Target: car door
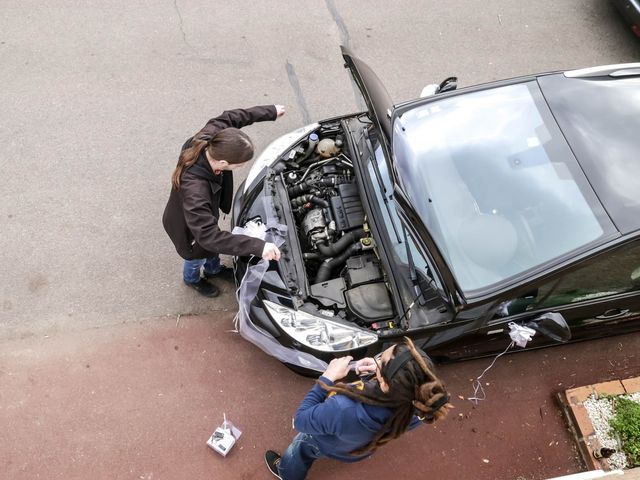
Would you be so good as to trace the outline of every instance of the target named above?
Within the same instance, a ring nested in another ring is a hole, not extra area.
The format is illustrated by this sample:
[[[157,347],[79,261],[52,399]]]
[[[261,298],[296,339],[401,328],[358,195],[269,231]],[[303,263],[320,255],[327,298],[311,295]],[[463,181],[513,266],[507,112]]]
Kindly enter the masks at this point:
[[[444,347],[440,347],[437,352],[451,359],[481,356],[500,352],[508,346],[511,340],[509,336],[509,323],[524,324],[547,312],[556,312],[562,314],[571,329],[572,340],[583,340],[640,330],[640,242],[636,240],[600,254],[585,261],[579,266],[537,284],[533,284],[527,293],[498,303],[479,328]],[[552,340],[537,332],[526,348],[535,348],[554,344]]]
[[[569,324],[574,339],[579,340],[629,332],[640,328],[640,242],[636,240],[607,251],[585,262],[578,268],[544,283],[537,288],[535,298],[524,308],[529,312],[557,311],[562,314]]]

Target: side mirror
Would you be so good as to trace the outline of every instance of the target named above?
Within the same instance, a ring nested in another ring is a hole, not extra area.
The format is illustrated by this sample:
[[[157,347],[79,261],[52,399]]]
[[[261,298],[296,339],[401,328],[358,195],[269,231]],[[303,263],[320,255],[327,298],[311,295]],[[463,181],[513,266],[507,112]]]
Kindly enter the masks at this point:
[[[440,83],[438,90],[438,93],[447,92],[445,91],[455,90],[457,87],[457,77],[449,77]]]
[[[564,317],[560,313],[554,312],[547,312],[524,324],[524,326],[528,327],[554,341],[564,343],[571,339],[571,331]]]

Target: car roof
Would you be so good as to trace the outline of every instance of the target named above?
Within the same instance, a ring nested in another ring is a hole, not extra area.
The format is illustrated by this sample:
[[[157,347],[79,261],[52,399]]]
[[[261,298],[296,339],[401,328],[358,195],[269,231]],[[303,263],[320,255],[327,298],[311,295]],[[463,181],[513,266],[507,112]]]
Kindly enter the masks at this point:
[[[625,69],[631,74],[618,76],[607,74],[606,66],[595,69],[539,76],[538,83],[553,114],[590,183],[617,229],[624,235],[640,229],[640,69]]]

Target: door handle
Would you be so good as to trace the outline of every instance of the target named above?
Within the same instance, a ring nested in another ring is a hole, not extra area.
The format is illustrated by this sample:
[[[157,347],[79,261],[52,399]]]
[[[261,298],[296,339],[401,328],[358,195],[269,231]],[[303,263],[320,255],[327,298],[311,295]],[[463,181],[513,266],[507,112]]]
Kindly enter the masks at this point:
[[[611,319],[623,316],[629,313],[629,309],[624,309],[614,308],[616,309],[611,309],[606,311],[602,314],[595,317],[597,319],[601,319],[605,320],[607,319]]]

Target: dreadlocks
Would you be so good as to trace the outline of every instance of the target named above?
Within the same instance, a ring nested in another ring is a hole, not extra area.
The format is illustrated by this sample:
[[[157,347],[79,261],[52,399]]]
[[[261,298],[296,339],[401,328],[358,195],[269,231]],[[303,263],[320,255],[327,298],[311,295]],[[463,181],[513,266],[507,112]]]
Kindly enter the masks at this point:
[[[372,387],[359,390],[348,384],[340,382],[330,387],[321,381],[317,382],[324,390],[346,396],[354,400],[365,404],[386,407],[392,409],[393,413],[380,430],[368,444],[351,452],[352,455],[361,455],[372,452],[406,432],[415,413],[423,423],[431,423],[444,418],[453,406],[448,402],[449,396],[442,381],[436,377],[431,362],[425,354],[417,349],[411,340],[405,336],[404,341],[394,347],[392,360],[404,355],[408,357],[391,372],[389,367],[394,361],[390,361],[380,366],[380,373],[389,387],[388,392],[384,393],[376,382]]]

